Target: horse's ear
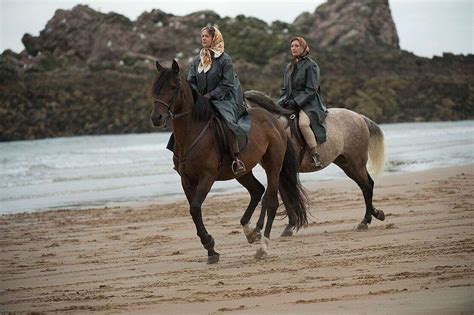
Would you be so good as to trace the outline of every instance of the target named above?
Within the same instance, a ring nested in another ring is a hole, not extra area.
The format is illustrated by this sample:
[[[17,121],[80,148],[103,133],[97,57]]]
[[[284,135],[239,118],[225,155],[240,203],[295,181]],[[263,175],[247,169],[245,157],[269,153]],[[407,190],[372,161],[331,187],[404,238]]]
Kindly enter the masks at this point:
[[[160,72],[165,68],[163,67],[162,67],[158,60],[156,60],[155,65],[158,72]]]
[[[173,71],[177,74],[179,73],[179,66],[176,60],[174,58],[173,60],[172,67]]]

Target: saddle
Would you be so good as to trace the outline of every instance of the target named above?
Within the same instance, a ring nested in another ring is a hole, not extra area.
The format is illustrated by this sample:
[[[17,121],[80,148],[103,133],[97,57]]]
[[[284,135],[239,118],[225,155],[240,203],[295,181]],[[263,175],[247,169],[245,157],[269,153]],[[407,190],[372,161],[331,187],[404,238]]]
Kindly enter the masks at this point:
[[[308,150],[308,146],[300,130],[298,120],[299,122],[299,111],[294,111],[290,109],[284,108],[277,105],[271,97],[262,92],[254,90],[251,90],[244,93],[245,98],[257,107],[262,108],[272,113],[278,118],[285,117],[287,120],[287,124],[284,129],[290,128],[290,132],[291,138],[296,140],[295,144],[299,146],[300,150],[299,155],[301,158],[300,165]],[[315,134],[317,143],[320,144],[325,141],[325,137],[318,138]]]
[[[196,89],[192,88],[192,92],[194,103],[193,116],[200,120],[211,120],[211,128],[213,128],[216,142],[227,147],[227,141],[226,134],[233,135],[233,133],[227,125],[226,120],[222,117],[220,112],[215,106],[214,101],[205,99]],[[244,132],[247,135],[250,129],[251,120],[247,112],[240,117],[236,123]],[[242,136],[238,138],[240,151],[247,145],[247,136]]]
[[[235,139],[236,135],[232,132],[230,128],[226,126],[225,120],[217,115],[211,120],[211,129],[213,134],[214,140],[217,145],[218,152],[221,157],[224,155],[229,153],[229,149],[228,137],[232,137],[231,141]],[[248,136],[241,136],[243,137],[238,137],[239,151],[242,151],[247,146],[248,142]],[[250,126],[250,119],[249,115],[244,115],[239,119],[238,124],[242,119],[247,120]]]

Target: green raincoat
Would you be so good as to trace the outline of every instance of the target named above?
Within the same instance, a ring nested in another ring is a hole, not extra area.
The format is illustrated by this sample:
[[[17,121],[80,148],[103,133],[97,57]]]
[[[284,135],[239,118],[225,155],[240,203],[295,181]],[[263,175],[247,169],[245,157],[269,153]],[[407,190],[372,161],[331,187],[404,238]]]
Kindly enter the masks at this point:
[[[238,136],[246,136],[245,130],[237,124],[238,119],[246,112],[240,82],[238,77],[234,70],[231,57],[225,52],[217,58],[213,58],[212,66],[208,71],[199,73],[197,70],[200,62],[199,55],[195,58],[190,68],[188,75],[188,81],[191,86],[202,95],[209,93],[212,97],[212,102],[215,108],[225,120],[229,128]]]
[[[292,63],[289,63],[286,67],[284,75],[283,87],[281,90],[279,102],[283,101],[284,99],[293,100],[297,103],[298,107],[306,113],[310,119],[310,124],[318,143],[322,143],[326,141],[326,132],[325,119],[327,115],[327,111],[320,94],[320,70],[318,65],[315,61],[308,57],[303,57],[295,66],[294,72],[292,69]]]

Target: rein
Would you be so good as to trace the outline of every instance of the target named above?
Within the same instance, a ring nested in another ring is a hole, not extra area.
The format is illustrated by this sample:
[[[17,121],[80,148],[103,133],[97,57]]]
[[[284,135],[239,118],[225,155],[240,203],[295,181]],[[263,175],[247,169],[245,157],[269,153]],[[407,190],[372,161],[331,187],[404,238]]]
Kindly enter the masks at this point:
[[[164,106],[168,111],[168,116],[165,117],[165,121],[167,121],[171,118],[173,120],[180,118],[186,115],[191,113],[191,111],[189,111],[181,113],[176,114],[171,110],[171,106],[167,103],[161,100],[155,100],[155,103],[159,103],[159,104]]]
[[[168,113],[168,115],[164,118],[167,123],[170,118],[173,120],[180,118],[187,115],[191,113],[193,111],[189,111],[181,113],[176,113],[172,111],[172,107],[175,102],[179,92],[180,92],[181,82],[181,77],[178,77],[177,83],[177,87],[174,93],[170,102],[171,103],[168,103],[162,100],[158,99],[154,100],[155,105],[157,102],[158,104],[163,106],[167,109]]]
[[[164,118],[166,123],[170,119],[175,120],[190,114],[192,110],[180,113],[176,113],[172,110],[172,106],[173,106],[180,91],[181,85],[181,77],[178,77],[176,90],[173,95],[170,104],[164,101],[157,98],[154,102],[165,107],[168,111],[168,115]],[[177,156],[174,152],[173,157],[177,159],[180,164],[184,163],[191,152],[196,146],[200,140],[204,135],[206,131],[209,127],[211,123],[212,119],[210,119],[205,126],[198,135],[188,149],[187,149],[182,157]]]
[[[174,153],[173,156],[173,157],[177,159],[180,164],[184,163],[186,160],[188,156],[198,143],[199,141],[204,135],[206,131],[209,127],[212,120],[209,120],[205,126],[198,135],[188,149],[184,154],[182,158],[181,158]]]

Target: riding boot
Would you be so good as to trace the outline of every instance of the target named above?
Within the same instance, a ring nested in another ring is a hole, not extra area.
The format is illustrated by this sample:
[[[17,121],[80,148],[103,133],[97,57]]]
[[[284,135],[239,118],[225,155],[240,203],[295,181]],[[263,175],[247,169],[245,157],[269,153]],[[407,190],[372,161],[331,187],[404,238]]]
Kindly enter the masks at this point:
[[[317,147],[314,147],[310,149],[311,156],[313,160],[313,165],[318,168],[322,167],[322,164],[320,160],[320,156],[318,152],[317,151]]]
[[[245,165],[238,157],[239,151],[239,147],[238,138],[234,137],[232,144],[232,151],[234,158],[233,157],[234,160],[231,167],[234,174],[237,175],[246,171],[246,169]]]

